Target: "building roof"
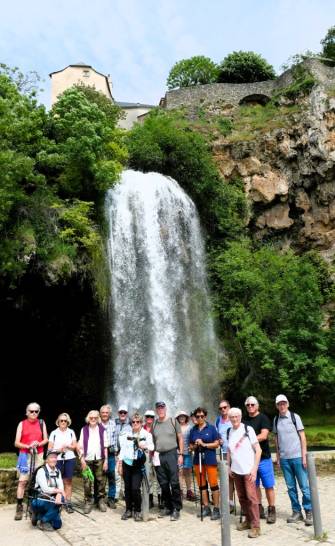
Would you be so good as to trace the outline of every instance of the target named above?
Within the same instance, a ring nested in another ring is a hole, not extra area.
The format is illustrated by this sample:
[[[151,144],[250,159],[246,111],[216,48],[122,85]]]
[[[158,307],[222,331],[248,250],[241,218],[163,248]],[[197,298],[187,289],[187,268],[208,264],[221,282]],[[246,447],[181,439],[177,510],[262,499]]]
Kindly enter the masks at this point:
[[[106,79],[107,86],[111,97],[112,97],[112,93],[110,88],[110,84],[108,78],[105,74],[102,73],[97,71],[94,67],[83,62],[77,62],[79,63],[71,64],[60,70],[56,71],[50,73],[49,76],[51,78],[53,74],[56,74],[61,72],[65,70],[70,67],[78,67],[83,68],[83,67],[92,69],[93,71],[102,76]]]
[[[155,105],[151,105],[139,103],[135,103],[127,102],[116,101],[116,105],[123,109],[140,108],[155,108]]]

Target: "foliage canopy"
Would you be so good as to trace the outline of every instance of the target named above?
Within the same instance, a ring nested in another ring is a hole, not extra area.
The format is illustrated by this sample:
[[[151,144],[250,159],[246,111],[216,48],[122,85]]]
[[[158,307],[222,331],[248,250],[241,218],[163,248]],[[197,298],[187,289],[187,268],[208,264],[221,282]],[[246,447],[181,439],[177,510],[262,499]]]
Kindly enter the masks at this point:
[[[325,37],[321,42],[322,48],[322,56],[329,61],[328,63],[326,64],[335,65],[335,26],[333,26],[329,28]]]
[[[202,84],[214,83],[217,81],[218,71],[217,65],[210,59],[204,56],[194,56],[189,59],[184,59],[176,63],[171,69],[167,79],[167,86],[169,90],[177,88],[186,87]]]
[[[218,82],[227,83],[249,83],[275,79],[276,75],[273,66],[268,63],[261,55],[251,51],[234,51],[225,57],[221,64],[219,66]]]

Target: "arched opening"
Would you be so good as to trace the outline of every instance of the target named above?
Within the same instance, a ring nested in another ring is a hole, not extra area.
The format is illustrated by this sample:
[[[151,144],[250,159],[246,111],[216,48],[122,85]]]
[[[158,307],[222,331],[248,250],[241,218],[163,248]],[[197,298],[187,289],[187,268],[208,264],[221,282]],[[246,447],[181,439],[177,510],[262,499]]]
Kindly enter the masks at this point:
[[[259,104],[264,106],[265,105],[270,101],[270,97],[266,95],[262,94],[251,94],[244,97],[240,100],[239,105],[254,105]]]

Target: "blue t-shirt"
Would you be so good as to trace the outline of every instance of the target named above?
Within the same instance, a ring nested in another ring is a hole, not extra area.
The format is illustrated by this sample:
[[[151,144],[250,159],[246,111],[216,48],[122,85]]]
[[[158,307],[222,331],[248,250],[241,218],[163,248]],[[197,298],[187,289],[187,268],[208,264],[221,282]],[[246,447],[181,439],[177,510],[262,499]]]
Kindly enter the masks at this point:
[[[219,416],[216,421],[216,429],[218,430],[219,436],[223,442],[222,446],[221,447],[222,453],[226,454],[228,449],[227,434],[227,430],[232,427],[232,425],[229,419],[224,421],[222,421],[221,416]]]
[[[190,433],[190,443],[194,444],[197,439],[201,439],[205,443],[212,443],[219,439],[219,434],[214,426],[206,422],[205,427],[200,431],[197,425],[193,427]],[[203,448],[203,463],[206,465],[217,465],[216,452],[216,448]],[[195,465],[199,465],[199,452],[196,448],[193,463]]]

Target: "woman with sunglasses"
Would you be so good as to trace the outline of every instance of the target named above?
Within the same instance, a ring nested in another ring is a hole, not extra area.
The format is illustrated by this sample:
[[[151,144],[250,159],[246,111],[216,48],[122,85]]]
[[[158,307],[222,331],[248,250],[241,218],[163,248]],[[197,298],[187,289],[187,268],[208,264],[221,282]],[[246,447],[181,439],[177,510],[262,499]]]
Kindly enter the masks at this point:
[[[200,514],[204,517],[209,516],[211,520],[215,520],[220,519],[219,500],[219,491],[217,469],[216,449],[219,447],[219,435],[215,427],[206,421],[207,411],[204,407],[198,407],[195,411],[195,416],[198,423],[192,429],[190,433],[190,447],[194,453],[194,460],[193,458],[194,469],[201,494],[201,507],[204,507]],[[213,514],[209,506],[208,483],[209,483],[212,494],[214,506]]]
[[[61,413],[56,420],[57,429],[53,430],[50,435],[49,440],[48,449],[59,452],[57,459],[57,467],[60,471],[63,479],[66,502],[65,508],[68,513],[73,513],[74,511],[71,504],[72,490],[72,480],[74,472],[76,460],[75,452],[77,445],[77,441],[75,433],[70,427],[72,421],[68,413]]]
[[[123,476],[125,488],[125,494],[126,510],[120,519],[125,520],[131,517],[134,511],[134,520],[137,522],[142,521],[141,508],[141,484],[143,476],[143,469],[146,459],[146,452],[155,450],[152,438],[152,434],[143,428],[143,417],[136,412],[132,417],[131,421],[132,429],[129,435],[120,435],[119,439],[120,443],[120,450],[118,462],[118,471]]]
[[[101,423],[100,413],[96,410],[90,410],[85,419],[86,424],[81,430],[78,446],[79,457],[81,462],[81,467],[83,472],[85,501],[84,506],[84,513],[87,514],[91,512],[93,504],[92,486],[100,512],[107,512],[107,507],[104,500],[105,496],[106,474],[108,467],[108,445],[107,434],[105,428]],[[88,474],[90,470],[95,480],[92,482]]]

